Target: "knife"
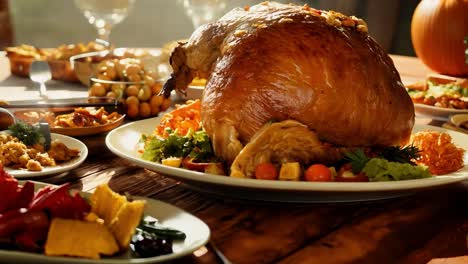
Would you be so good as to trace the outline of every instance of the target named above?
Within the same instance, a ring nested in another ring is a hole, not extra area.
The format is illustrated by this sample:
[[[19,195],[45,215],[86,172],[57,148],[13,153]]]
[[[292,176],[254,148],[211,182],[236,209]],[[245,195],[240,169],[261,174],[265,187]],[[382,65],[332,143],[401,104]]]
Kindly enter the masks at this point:
[[[80,98],[51,99],[41,100],[42,99],[34,100],[20,100],[10,101],[5,104],[0,105],[3,108],[15,109],[24,108],[60,108],[83,107],[104,107],[109,109],[116,109],[113,111],[123,111],[123,103],[114,98],[108,97],[84,97]]]
[[[44,137],[44,147],[47,152],[50,149],[51,145],[51,132],[49,124],[46,122],[40,122],[38,125],[39,130],[40,132]]]

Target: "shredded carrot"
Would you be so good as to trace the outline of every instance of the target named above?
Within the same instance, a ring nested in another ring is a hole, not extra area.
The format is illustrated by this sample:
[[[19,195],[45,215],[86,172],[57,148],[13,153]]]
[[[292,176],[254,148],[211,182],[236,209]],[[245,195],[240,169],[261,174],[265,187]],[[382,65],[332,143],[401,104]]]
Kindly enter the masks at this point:
[[[165,114],[162,118],[160,124],[156,128],[154,132],[156,135],[165,138],[169,137],[167,131],[166,133],[166,128],[169,128],[173,131],[177,131],[177,134],[180,135],[185,136],[189,130],[195,131],[199,129],[201,125],[201,115],[200,113],[201,109],[201,105],[200,100],[196,100],[192,101],[187,101],[187,103],[183,105],[177,105],[175,110]]]
[[[430,172],[435,175],[441,175],[450,173],[456,171],[464,166],[463,158],[464,154],[464,149],[456,147],[452,142],[452,137],[448,134],[443,132],[429,131],[422,132],[419,132],[411,136],[411,143],[420,149],[420,157],[415,161],[419,164],[422,164],[428,166]]]

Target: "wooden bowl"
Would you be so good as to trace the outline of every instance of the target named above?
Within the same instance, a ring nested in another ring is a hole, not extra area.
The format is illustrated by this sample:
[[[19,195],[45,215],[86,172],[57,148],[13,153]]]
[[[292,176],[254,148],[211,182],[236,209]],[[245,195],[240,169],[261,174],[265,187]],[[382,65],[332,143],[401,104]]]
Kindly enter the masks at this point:
[[[18,76],[25,77],[29,77],[30,69],[31,64],[35,61],[35,59],[31,57],[15,56],[8,56],[9,61],[10,65],[11,73]]]

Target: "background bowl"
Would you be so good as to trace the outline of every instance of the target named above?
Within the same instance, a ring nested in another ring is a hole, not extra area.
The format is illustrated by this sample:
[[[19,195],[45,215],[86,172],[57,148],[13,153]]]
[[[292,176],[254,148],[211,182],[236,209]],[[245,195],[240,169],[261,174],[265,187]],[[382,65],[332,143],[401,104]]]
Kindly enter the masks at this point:
[[[79,80],[77,76],[71,66],[70,62],[67,60],[49,60],[48,63],[49,64],[52,76],[52,79],[70,82],[78,82]]]
[[[78,80],[83,84],[90,87],[91,82],[91,78],[95,75],[99,62],[103,60],[110,54],[110,50],[103,50],[105,51],[92,52],[75,55],[70,57],[69,61],[71,68],[74,72]]]
[[[167,63],[161,62],[161,49],[155,48],[115,48],[117,49],[85,53],[70,57],[70,64],[80,82],[87,86],[91,85],[90,78],[95,77],[97,70],[97,65],[102,61],[108,59],[136,58],[141,60],[145,67],[161,73],[162,75],[167,74],[167,67],[165,67]]]

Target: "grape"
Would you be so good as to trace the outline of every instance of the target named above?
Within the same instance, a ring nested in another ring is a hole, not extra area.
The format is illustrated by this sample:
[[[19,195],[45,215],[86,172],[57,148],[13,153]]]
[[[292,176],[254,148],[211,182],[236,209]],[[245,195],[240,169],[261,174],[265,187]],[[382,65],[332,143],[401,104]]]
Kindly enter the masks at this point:
[[[146,258],[158,256],[173,253],[172,246],[172,239],[162,238],[156,236],[152,234],[145,232],[140,232],[134,235],[131,242],[131,248],[134,254],[138,257]]]

